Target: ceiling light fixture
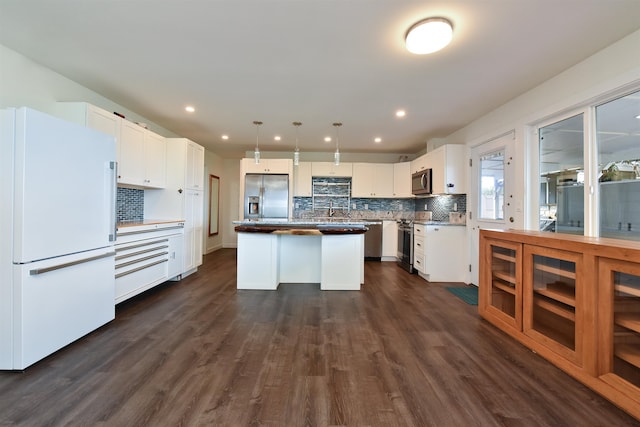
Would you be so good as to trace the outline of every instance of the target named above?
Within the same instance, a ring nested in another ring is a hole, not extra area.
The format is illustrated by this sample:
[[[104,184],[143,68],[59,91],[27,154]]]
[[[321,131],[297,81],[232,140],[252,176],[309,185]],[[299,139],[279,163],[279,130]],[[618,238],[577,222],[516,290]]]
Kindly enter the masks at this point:
[[[408,51],[415,54],[429,54],[440,50],[446,46],[451,42],[453,34],[453,28],[451,22],[445,18],[433,17],[422,20],[416,23],[410,27],[405,36],[405,43]]]
[[[195,112],[195,108],[192,106],[186,106],[184,110],[188,112],[191,113]]]
[[[253,121],[253,124],[256,125],[256,146],[254,152],[254,156],[255,164],[259,164],[260,162],[259,140],[259,126],[263,124],[263,122],[259,121]]]
[[[334,123],[333,124],[333,125],[336,129],[336,150],[334,154],[334,163],[336,166],[340,165],[340,161],[339,142],[339,127],[342,126],[342,123],[338,122]]]
[[[225,134],[220,137],[224,140],[228,140],[229,138],[229,136]]]
[[[291,123],[295,126],[296,138],[295,140],[296,144],[294,154],[293,163],[294,167],[299,165],[299,154],[300,156],[298,145],[298,130],[300,125],[301,127],[302,123],[300,122],[295,122]]]
[[[277,141],[281,141],[281,136],[277,135],[275,137],[274,135],[274,140]]]
[[[398,112],[397,110],[395,114],[396,116],[397,117],[405,117],[406,115],[406,114],[405,110],[398,110]]]
[[[375,139],[374,137],[374,142],[377,143],[381,143],[382,139],[380,137],[376,137]]]

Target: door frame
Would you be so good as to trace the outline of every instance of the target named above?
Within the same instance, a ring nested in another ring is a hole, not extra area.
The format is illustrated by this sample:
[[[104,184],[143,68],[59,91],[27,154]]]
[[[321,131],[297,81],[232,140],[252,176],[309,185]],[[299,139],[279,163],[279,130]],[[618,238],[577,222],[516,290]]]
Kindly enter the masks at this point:
[[[515,172],[525,166],[524,159],[516,155],[516,133],[513,129],[470,147],[470,160],[469,165],[470,169],[469,180],[470,185],[468,193],[467,210],[467,229],[469,245],[470,277],[470,283],[479,285],[479,232],[480,228],[496,229],[523,228],[523,191],[518,191],[518,183],[522,181],[522,176],[517,176]],[[505,160],[504,192],[505,196],[504,219],[500,220],[488,220],[478,219],[477,214],[479,210],[479,196],[481,192],[481,185],[479,177],[480,157],[500,150],[504,150]]]

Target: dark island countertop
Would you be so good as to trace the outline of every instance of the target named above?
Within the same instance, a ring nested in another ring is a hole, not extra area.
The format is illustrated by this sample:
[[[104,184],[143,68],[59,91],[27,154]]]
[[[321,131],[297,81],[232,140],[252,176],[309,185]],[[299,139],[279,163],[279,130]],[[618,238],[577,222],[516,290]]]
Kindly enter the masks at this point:
[[[345,221],[341,220],[331,221],[300,221],[272,220],[252,221],[234,221],[236,232],[261,233],[296,235],[313,235],[346,234],[362,234],[369,230],[367,226],[378,222],[364,221]]]

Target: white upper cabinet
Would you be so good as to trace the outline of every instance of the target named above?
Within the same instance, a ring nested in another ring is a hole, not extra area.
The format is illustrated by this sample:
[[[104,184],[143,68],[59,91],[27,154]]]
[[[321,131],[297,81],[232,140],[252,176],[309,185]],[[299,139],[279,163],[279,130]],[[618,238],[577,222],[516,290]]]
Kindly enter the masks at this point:
[[[312,162],[312,177],[352,177],[353,172],[352,169],[352,163],[340,163],[340,165],[336,165],[332,162]]]
[[[389,198],[393,197],[393,190],[394,168],[393,164],[365,163],[353,163],[352,197],[359,197],[368,198],[372,197],[379,198]]]
[[[191,189],[202,191],[204,188],[204,147],[189,140],[185,139],[186,147],[186,166],[185,187]]]
[[[294,166],[294,196],[301,197],[312,197],[312,162],[300,162],[298,166]]]
[[[166,147],[165,138],[134,123],[93,105],[83,102],[58,102],[56,106],[56,115],[62,118],[91,128],[113,136],[116,140],[118,167],[118,186],[144,188],[164,188],[166,181]]]
[[[154,188],[164,188],[166,184],[166,164],[167,160],[166,153],[166,143],[165,138],[151,131],[145,130],[144,137],[144,153],[145,159],[144,164],[145,168],[145,172],[143,180],[143,186]]]
[[[395,163],[393,166],[393,197],[400,198],[408,198],[413,197],[411,185],[411,162],[404,162],[402,163]]]
[[[122,120],[120,138],[118,146],[118,185],[147,188],[164,188],[166,181],[166,143],[165,138],[126,120]]]
[[[422,171],[428,167],[427,162],[427,155],[425,154],[415,159],[410,162],[411,174],[416,173]]]
[[[467,156],[466,151],[466,146],[462,145],[448,144],[437,148],[427,154],[427,167],[432,168],[432,194],[459,194],[466,193],[466,168],[465,168]]]
[[[249,173],[279,174],[291,174],[292,170],[291,170],[293,162],[291,159],[260,159],[260,163],[256,164],[254,159],[248,158],[243,159],[241,164],[244,174]]]
[[[120,131],[121,118],[112,113],[85,102],[58,102],[56,105],[56,115],[61,118],[105,133],[119,139]]]

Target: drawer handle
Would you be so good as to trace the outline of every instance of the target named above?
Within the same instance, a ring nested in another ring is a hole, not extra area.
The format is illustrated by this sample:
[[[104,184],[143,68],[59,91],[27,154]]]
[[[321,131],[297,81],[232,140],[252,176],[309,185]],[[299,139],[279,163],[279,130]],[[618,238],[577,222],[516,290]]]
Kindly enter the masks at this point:
[[[168,242],[169,239],[158,239],[160,240],[156,240],[149,242],[144,242],[132,245],[123,246],[126,244],[121,244],[120,246],[116,246],[116,252],[141,247],[159,243]]]
[[[183,229],[185,225],[178,225],[180,226],[175,226],[163,228],[156,228],[148,230],[131,231],[127,232],[121,232],[116,235],[120,236],[123,236],[137,234],[154,232],[158,231],[162,231],[176,229]]]
[[[165,249],[169,247],[168,245],[164,245],[162,246],[158,246],[135,252],[123,255],[117,256],[115,258],[116,261],[136,256],[142,254],[151,252],[162,249]]]
[[[167,259],[163,259],[147,265],[138,267],[134,269],[124,272],[115,275],[116,280],[117,279],[122,277],[150,267],[169,261]]]
[[[160,253],[141,258],[123,263],[115,266],[116,269],[124,267],[142,262],[148,260],[162,256],[167,255],[169,253],[165,251]]]

